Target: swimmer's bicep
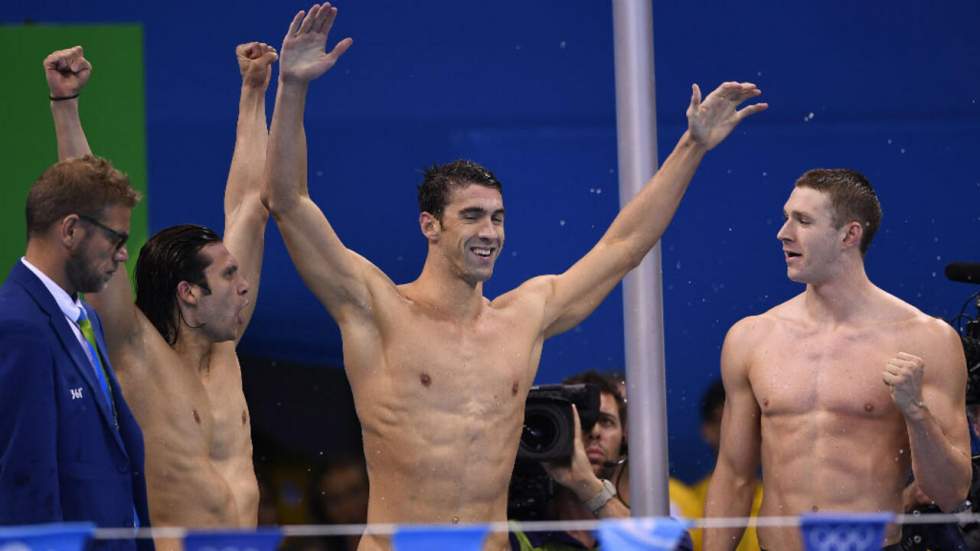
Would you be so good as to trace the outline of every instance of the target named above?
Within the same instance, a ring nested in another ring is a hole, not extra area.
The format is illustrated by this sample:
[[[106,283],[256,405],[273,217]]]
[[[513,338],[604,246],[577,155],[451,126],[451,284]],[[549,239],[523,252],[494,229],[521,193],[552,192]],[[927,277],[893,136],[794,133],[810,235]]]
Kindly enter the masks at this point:
[[[966,364],[961,342],[950,326],[940,327],[936,341],[930,348],[928,357],[924,358],[923,393],[923,400],[944,432],[953,439],[953,444],[962,450],[969,451],[969,435],[965,416]]]
[[[341,315],[347,305],[369,306],[368,281],[374,271],[371,263],[345,246],[317,205],[305,196],[290,210],[276,219],[288,252],[305,284],[334,317]]]
[[[758,456],[761,439],[760,424],[761,411],[753,391],[749,377],[751,352],[756,328],[752,318],[746,318],[735,324],[726,335],[722,348],[721,359],[721,371],[722,381],[725,391],[725,400],[722,418],[721,451],[738,471],[754,472],[758,464]]]
[[[519,289],[525,297],[530,296],[525,302],[531,303],[540,319],[540,331],[544,338],[549,338],[570,330],[576,326],[588,316],[609,292],[595,292],[599,297],[589,297],[587,293],[577,294],[566,284],[562,284],[561,276],[553,275],[535,277],[527,282]]]
[[[547,276],[550,287],[545,306],[545,336],[550,337],[571,329],[578,325],[595,310],[635,264],[629,251],[623,246],[601,242],[567,270],[559,275]]]
[[[751,395],[751,388],[749,380],[750,353],[754,345],[755,321],[752,316],[741,320],[731,327],[723,340],[720,361],[721,375],[726,394],[731,392],[745,390]]]

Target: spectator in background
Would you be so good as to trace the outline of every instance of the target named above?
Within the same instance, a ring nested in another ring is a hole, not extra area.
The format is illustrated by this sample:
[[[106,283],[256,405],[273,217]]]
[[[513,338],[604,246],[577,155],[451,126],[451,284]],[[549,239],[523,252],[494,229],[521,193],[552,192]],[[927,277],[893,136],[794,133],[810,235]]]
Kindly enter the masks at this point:
[[[327,463],[317,471],[311,482],[311,490],[309,496],[311,519],[318,524],[366,524],[369,486],[367,474],[363,458],[356,456],[342,456]],[[324,539],[326,551],[356,551],[360,539],[359,535],[328,538]]]

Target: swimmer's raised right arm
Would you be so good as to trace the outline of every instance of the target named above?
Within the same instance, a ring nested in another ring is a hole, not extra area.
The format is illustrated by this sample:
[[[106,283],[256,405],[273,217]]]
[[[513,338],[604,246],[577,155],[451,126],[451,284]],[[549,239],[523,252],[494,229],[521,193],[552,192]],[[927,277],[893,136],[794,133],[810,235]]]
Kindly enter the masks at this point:
[[[121,344],[136,341],[137,329],[142,326],[138,322],[126,268],[120,267],[104,289],[97,293],[87,293],[85,299],[95,307],[102,321],[107,345],[112,354],[119,350]],[[85,58],[81,45],[53,52],[43,60],[50,96],[54,98],[68,98],[79,95],[87,83],[92,71],[92,64]],[[50,101],[58,149],[59,160],[93,154],[80,119],[78,98]],[[115,367],[117,371],[126,364],[118,362]],[[102,213],[83,213],[92,216],[98,216]]]
[[[51,100],[51,110],[56,132],[59,160],[92,154],[87,138],[81,124],[79,113],[79,96],[88,81],[92,71],[92,64],[85,58],[82,46],[74,47],[53,52],[46,57],[43,62]]]
[[[723,413],[719,454],[715,468],[712,474],[706,501],[704,517],[747,517],[751,511],[760,456],[761,437],[760,420],[761,412],[752,390],[749,379],[750,354],[757,338],[763,332],[758,317],[749,317],[738,322],[729,331],[723,344],[721,360],[722,378],[725,390],[725,401]],[[704,551],[729,550],[735,549],[745,528],[714,528],[705,530]]]
[[[291,257],[305,283],[336,320],[340,321],[351,314],[367,311],[369,296],[367,280],[370,263],[344,246],[320,209],[310,198],[307,185],[307,148],[303,119],[307,90],[310,82],[328,71],[351,45],[352,40],[347,38],[337,43],[329,53],[324,50],[328,34],[337,14],[337,9],[328,4],[313,6],[307,14],[301,11],[294,17],[280,49],[280,69],[277,96],[271,125],[266,165],[266,180],[261,197],[276,221]]]

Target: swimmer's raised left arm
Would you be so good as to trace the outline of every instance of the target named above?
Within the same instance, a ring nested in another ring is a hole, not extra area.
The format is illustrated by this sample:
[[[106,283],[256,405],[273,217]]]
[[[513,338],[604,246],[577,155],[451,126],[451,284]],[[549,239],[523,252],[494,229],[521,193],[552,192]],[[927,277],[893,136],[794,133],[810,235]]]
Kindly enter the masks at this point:
[[[266,91],[270,82],[271,68],[277,57],[276,49],[264,43],[252,42],[237,46],[235,51],[242,79],[234,152],[225,189],[224,203],[225,223],[223,242],[239,263],[239,268],[249,284],[249,301],[243,313],[244,326],[235,341],[239,341],[254,311],[257,299],[264,247],[264,237],[269,214],[260,197],[265,172],[268,131],[266,120]]]
[[[965,409],[966,364],[960,340],[951,327],[939,320],[931,320],[922,340],[928,343],[923,351],[924,357],[901,352],[888,361],[883,372],[883,381],[889,386],[893,400],[904,417],[908,433],[913,472],[919,488],[945,512],[953,511],[966,499],[972,475],[969,451],[970,445]]]
[[[762,93],[755,85],[750,83],[725,82],[702,101],[698,85],[692,85],[692,97],[687,112],[689,127],[660,169],[644,187],[622,210],[595,247],[564,273],[556,276],[546,276],[529,281],[525,288],[544,289],[543,335],[549,337],[571,329],[588,316],[628,272],[637,266],[660,238],[671,220],[690,181],[705,154],[725,139],[742,120],[767,108],[766,103],[756,103],[737,111],[737,105]]]

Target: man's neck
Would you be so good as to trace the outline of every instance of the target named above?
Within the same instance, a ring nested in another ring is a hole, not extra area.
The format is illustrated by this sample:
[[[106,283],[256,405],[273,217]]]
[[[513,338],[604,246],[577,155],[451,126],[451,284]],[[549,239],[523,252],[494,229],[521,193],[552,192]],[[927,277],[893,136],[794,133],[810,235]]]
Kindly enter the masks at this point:
[[[841,270],[823,282],[808,284],[804,296],[804,309],[808,317],[815,322],[836,325],[853,321],[869,310],[868,306],[876,293],[877,289],[868,278],[865,272],[863,262],[857,261],[848,266],[843,266]]]
[[[24,257],[29,263],[46,275],[73,298],[77,298],[78,294],[77,290],[69,281],[65,268],[65,259],[50,248],[38,240],[29,240]]]
[[[211,366],[210,362],[214,343],[201,331],[192,329],[184,325],[178,328],[178,337],[173,349],[181,359],[183,365],[193,368],[198,375],[203,376],[208,375]],[[181,319],[178,323],[185,324]]]
[[[478,281],[474,282],[468,281],[453,271],[447,263],[438,261],[430,254],[419,277],[407,286],[410,291],[412,300],[423,303],[453,318],[461,320],[469,320],[478,316],[482,311],[485,300],[482,293],[483,283]]]

